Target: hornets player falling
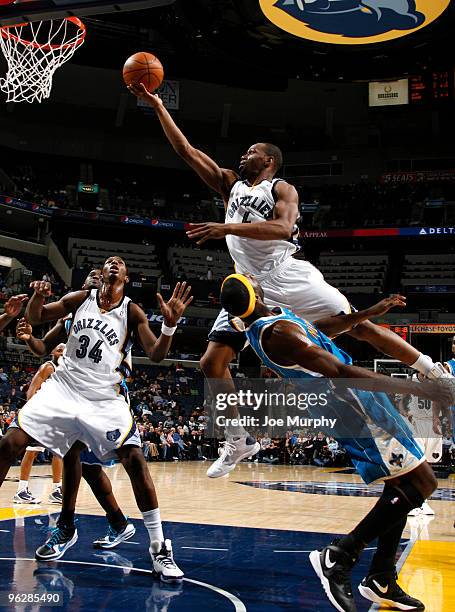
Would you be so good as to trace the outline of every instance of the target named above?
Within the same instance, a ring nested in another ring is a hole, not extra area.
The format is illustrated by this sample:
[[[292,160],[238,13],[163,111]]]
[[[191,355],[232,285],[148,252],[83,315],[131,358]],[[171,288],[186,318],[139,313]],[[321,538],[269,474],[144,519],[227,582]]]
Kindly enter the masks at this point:
[[[320,271],[307,261],[293,257],[298,248],[294,241],[298,236],[299,198],[296,188],[284,180],[276,177],[283,163],[282,153],[277,146],[267,143],[257,143],[249,147],[240,160],[239,174],[233,170],[222,168],[204,152],[193,147],[175,123],[159,96],[149,92],[143,84],[131,84],[128,89],[153,107],[168,140],[176,152],[200,177],[207,185],[223,197],[226,212],[225,223],[193,223],[186,235],[200,246],[209,240],[225,239],[237,272],[254,274],[263,287],[266,306],[287,308],[310,321],[351,311],[348,299],[339,291],[327,283]],[[201,359],[201,368],[208,379],[231,390],[233,385],[228,366],[245,344],[245,334],[231,327],[227,311],[222,309],[209,335],[208,347]],[[353,337],[370,343],[375,349],[409,365],[426,376],[438,378],[447,374],[441,364],[434,364],[430,357],[422,354],[393,332],[366,320],[348,332]],[[259,446],[243,427],[226,427],[226,438],[230,446],[208,470],[208,477],[219,477],[227,474],[232,468],[232,464],[257,452]]]

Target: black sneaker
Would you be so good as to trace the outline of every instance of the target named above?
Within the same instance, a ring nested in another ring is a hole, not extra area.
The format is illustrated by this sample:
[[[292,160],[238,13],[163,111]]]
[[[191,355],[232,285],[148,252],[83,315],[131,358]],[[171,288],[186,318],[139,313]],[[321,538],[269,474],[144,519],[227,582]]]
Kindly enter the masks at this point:
[[[51,530],[51,534],[45,543],[35,551],[35,558],[42,561],[53,560],[58,560],[63,556],[67,549],[74,545],[77,541],[78,537],[77,531],[75,527],[71,528],[57,527]]]
[[[358,588],[361,595],[365,598],[375,603],[382,605],[387,605],[400,610],[417,610],[422,611],[426,608],[423,603],[404,592],[397,583],[397,577],[396,570],[392,572],[372,574],[363,579]]]
[[[335,608],[341,612],[356,612],[356,607],[353,595],[350,573],[352,568],[358,558],[350,555],[337,545],[337,539],[331,544],[320,551],[316,550],[311,552],[309,558],[314,570],[318,576],[329,600]]]

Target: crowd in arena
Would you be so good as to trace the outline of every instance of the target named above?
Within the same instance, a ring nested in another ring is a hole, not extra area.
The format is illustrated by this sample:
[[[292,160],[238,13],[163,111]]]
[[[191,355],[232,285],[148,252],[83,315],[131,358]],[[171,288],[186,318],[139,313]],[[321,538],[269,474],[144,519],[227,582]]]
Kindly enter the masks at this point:
[[[143,445],[143,452],[147,461],[172,461],[212,460],[217,458],[220,440],[207,434],[209,419],[203,395],[203,376],[200,370],[184,368],[180,363],[169,367],[138,367],[129,381],[131,406]],[[310,465],[318,467],[348,467],[352,465],[342,445],[333,438],[323,433],[303,429],[293,431],[289,429],[283,437],[275,437],[263,432],[251,431],[260,444],[260,451],[248,460],[253,463],[301,465]],[[26,400],[26,392],[37,366],[2,361],[0,367],[0,434],[4,434]],[[442,464],[449,464],[455,460],[455,449],[450,435],[448,423],[441,422],[444,437]],[[46,451],[38,456],[38,462],[50,463],[51,455]]]

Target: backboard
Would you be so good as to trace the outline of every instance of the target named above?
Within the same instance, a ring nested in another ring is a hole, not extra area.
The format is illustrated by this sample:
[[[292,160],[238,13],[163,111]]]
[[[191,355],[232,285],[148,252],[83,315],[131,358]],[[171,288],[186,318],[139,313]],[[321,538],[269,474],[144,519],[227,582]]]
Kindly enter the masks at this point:
[[[114,12],[140,10],[173,4],[176,0],[54,0],[16,0],[13,4],[0,6],[0,26],[32,21],[41,21],[53,18],[91,15]]]

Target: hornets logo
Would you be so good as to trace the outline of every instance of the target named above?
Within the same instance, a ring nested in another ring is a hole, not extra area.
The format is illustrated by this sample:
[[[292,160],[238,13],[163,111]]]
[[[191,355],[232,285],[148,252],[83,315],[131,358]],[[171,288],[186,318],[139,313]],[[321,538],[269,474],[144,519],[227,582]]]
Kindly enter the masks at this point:
[[[447,8],[451,0],[260,0],[261,9],[267,18],[278,27],[294,35],[314,41],[337,44],[369,44],[391,40],[411,34],[435,21]]]

